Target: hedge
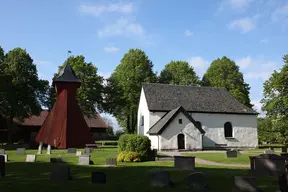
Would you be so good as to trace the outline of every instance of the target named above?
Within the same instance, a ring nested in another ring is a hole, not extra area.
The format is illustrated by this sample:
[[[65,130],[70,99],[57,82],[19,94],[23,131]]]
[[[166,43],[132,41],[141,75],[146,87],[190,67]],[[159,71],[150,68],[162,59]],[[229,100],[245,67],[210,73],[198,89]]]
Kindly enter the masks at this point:
[[[140,154],[136,152],[130,152],[122,151],[124,152],[120,152],[117,157],[117,161],[120,162],[140,162],[142,160]]]
[[[260,149],[267,148],[271,148],[269,147],[274,148],[278,148],[287,147],[287,145],[281,144],[265,144],[261,145],[258,145],[258,148]]]
[[[151,148],[151,143],[150,139],[146,136],[142,136],[133,134],[123,134],[125,135],[121,135],[118,142],[118,151],[119,153],[124,152],[136,152],[140,155],[141,159],[144,159],[149,157],[150,156]]]

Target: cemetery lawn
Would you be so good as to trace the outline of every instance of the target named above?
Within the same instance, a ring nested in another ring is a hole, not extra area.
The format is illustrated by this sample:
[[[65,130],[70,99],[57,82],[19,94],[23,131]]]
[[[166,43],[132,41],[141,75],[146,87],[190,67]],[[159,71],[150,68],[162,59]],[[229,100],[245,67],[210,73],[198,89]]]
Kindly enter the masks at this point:
[[[78,161],[78,157],[74,154],[66,154],[66,150],[52,150],[52,155],[45,155],[45,150],[42,155],[37,155],[37,162],[31,163],[25,163],[25,155],[16,155],[16,150],[6,151],[10,160],[6,165],[6,177],[0,179],[0,191],[6,192],[32,192],[36,191],[47,192],[70,191],[77,192],[88,191],[125,192],[146,192],[153,191],[157,192],[168,191],[175,192],[192,191],[186,187],[186,177],[193,171],[184,171],[173,168],[173,162],[156,161],[133,163],[121,163],[116,167],[104,167],[105,158],[112,157],[116,157],[117,153],[117,148],[113,148],[109,147],[96,149],[91,156],[94,165],[87,166],[77,165]],[[207,181],[211,191],[231,192],[233,185],[233,176],[243,176],[248,175],[248,169],[243,168],[206,166],[196,164],[196,170],[204,173],[207,177]],[[67,182],[60,182],[50,181],[49,176],[54,164],[49,163],[50,157],[61,157],[69,163],[74,179]],[[176,184],[174,188],[159,189],[150,187],[150,180],[152,172],[159,170],[169,170],[172,181]],[[274,191],[278,190],[278,185],[276,178],[266,177],[261,178],[257,178],[257,185],[265,192]],[[106,173],[107,177],[107,184],[91,184],[91,171],[102,171]],[[36,154],[37,150],[27,150],[25,154]]]
[[[264,153],[262,152],[252,152],[248,151],[244,152],[241,152],[241,154],[238,154],[238,157],[232,158],[227,158],[225,152],[221,153],[217,152],[208,152],[208,151],[206,152],[184,153],[184,156],[194,156],[197,158],[201,159],[215,162],[219,163],[232,164],[242,164],[246,165],[250,164],[249,156],[254,156],[259,155]],[[276,152],[276,154],[280,154],[278,153]]]

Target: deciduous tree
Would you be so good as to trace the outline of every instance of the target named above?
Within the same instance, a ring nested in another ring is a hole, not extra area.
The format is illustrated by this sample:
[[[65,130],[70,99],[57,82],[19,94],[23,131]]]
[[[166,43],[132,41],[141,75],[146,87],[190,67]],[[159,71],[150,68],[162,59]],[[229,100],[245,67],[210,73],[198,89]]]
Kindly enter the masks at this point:
[[[203,77],[202,81],[202,85],[206,86],[219,87],[226,88],[232,96],[233,96],[241,103],[247,106],[248,107],[252,108],[253,104],[252,106],[249,96],[250,86],[244,81],[243,74],[239,71],[239,67],[235,64],[235,62],[224,56],[213,61],[210,66],[207,70]]]
[[[162,83],[167,84],[186,85],[195,85],[200,84],[199,78],[196,74],[193,67],[189,65],[189,63],[185,61],[171,61],[171,62],[167,64],[163,70],[161,72],[159,76],[159,82]]]

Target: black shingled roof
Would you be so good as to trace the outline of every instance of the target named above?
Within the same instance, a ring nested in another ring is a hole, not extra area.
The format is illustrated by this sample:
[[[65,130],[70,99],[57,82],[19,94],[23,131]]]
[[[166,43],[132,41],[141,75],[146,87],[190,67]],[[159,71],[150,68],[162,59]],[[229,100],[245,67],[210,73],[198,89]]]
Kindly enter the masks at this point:
[[[255,115],[258,113],[244,105],[239,102],[224,88],[205,87],[197,86],[188,86],[176,85],[164,84],[146,83],[142,84],[148,107],[149,111],[171,111],[179,106],[183,106],[186,111],[190,112],[213,113],[219,113],[242,114],[251,114]]]
[[[65,65],[60,72],[59,76],[53,81],[53,83],[58,82],[62,82],[77,83],[81,83],[81,82],[77,77],[75,74],[75,73],[72,68],[68,62],[67,61]]]
[[[187,117],[202,134],[206,133],[205,132],[202,128],[202,127],[197,124],[196,122],[187,112],[182,106],[181,106],[174,109],[169,112],[168,112],[158,121],[151,127],[147,133],[151,135],[156,135],[161,134],[174,118],[181,112]]]

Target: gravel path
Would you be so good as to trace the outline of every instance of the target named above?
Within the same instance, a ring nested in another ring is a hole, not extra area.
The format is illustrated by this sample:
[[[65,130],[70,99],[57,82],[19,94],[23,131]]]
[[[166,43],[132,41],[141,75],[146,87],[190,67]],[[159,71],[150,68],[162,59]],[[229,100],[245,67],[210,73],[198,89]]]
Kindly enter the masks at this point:
[[[197,158],[195,158],[195,163],[201,164],[204,165],[218,166],[233,167],[243,167],[247,168],[251,167],[249,165],[241,164],[231,164],[221,163],[205,160]],[[180,152],[175,151],[171,152],[169,152],[161,151],[160,153],[170,156],[182,156],[182,153]]]

